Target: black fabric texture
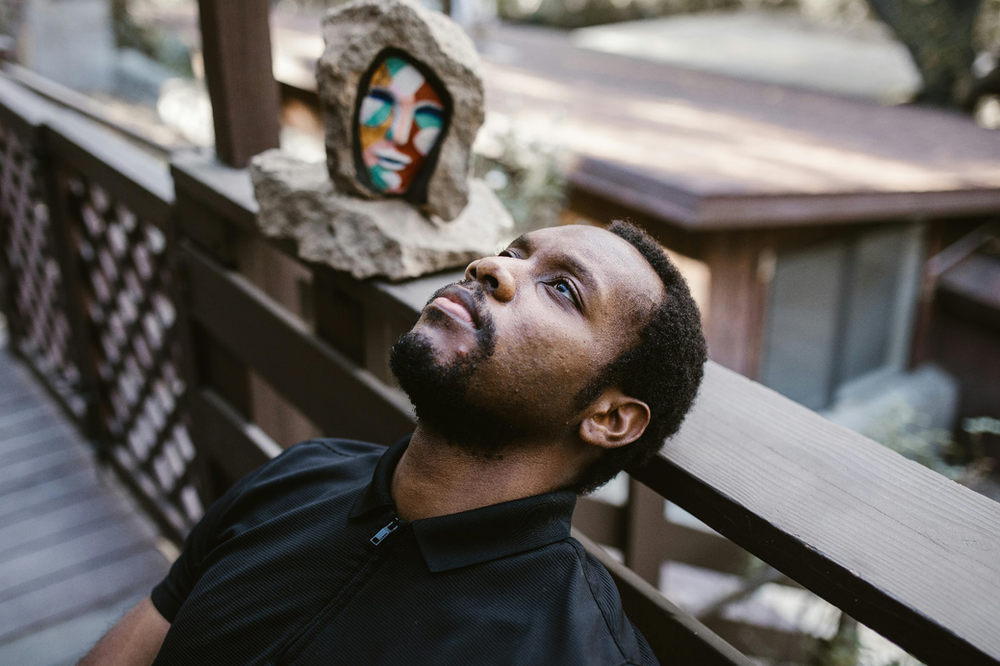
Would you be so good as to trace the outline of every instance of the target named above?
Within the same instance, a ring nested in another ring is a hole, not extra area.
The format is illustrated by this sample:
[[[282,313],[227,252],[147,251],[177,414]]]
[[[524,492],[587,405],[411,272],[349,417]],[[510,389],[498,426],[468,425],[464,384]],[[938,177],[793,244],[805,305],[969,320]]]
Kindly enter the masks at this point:
[[[239,482],[214,504],[191,532],[180,557],[152,593],[153,604],[171,624],[155,665],[434,664],[656,665],[645,640],[623,614],[617,590],[608,573],[569,534],[575,494],[556,492],[410,523],[397,518],[390,493],[391,476],[408,443],[408,437],[389,448],[347,440],[314,440],[296,445]]]

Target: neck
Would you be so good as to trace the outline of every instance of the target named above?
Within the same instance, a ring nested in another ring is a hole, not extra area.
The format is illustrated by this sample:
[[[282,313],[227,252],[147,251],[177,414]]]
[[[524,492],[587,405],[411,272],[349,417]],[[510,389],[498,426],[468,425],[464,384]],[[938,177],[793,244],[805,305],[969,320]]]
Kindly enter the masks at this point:
[[[502,457],[486,459],[474,455],[459,445],[451,444],[440,434],[419,423],[393,474],[391,491],[399,516],[408,521],[456,513],[552,491],[568,484],[574,475],[576,467],[567,457],[567,447],[556,443],[539,443],[521,444],[503,453]],[[560,474],[552,470],[570,470]]]

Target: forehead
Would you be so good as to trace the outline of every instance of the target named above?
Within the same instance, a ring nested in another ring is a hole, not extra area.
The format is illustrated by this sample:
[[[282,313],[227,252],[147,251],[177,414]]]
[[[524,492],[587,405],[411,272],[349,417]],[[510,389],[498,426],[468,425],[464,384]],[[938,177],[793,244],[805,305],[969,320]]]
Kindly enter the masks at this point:
[[[589,273],[601,296],[626,300],[639,306],[658,304],[664,295],[664,288],[660,279],[649,263],[635,247],[625,240],[601,228],[578,225],[572,225],[539,230],[521,237],[531,248],[533,254],[545,256],[554,261],[559,261],[578,266]]]
[[[426,99],[438,101],[438,96],[432,84],[416,66],[402,57],[393,55],[385,58],[374,72],[367,88],[384,88],[390,90],[399,98],[407,98]]]
[[[412,94],[424,83],[424,77],[416,67],[397,56],[391,56],[384,59],[372,75],[369,87],[392,87],[403,93]]]

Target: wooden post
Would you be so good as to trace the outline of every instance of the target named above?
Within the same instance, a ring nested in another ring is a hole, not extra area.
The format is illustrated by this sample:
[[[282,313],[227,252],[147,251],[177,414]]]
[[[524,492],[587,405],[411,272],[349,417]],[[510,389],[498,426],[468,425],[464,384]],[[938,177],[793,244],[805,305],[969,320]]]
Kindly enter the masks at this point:
[[[759,371],[765,312],[770,277],[762,263],[766,259],[762,253],[769,245],[766,239],[751,233],[732,232],[717,234],[709,240],[705,259],[711,271],[711,281],[708,320],[705,325],[710,359],[755,380]]]
[[[253,155],[279,146],[279,105],[278,88],[272,72],[268,1],[264,0],[199,0],[199,8],[206,79],[213,110],[217,158],[225,164],[239,168],[245,167]]]
[[[652,586],[659,588],[660,569],[662,562],[661,554],[662,549],[655,546],[653,542],[663,534],[664,497],[630,477],[629,482],[629,500],[626,510],[626,542],[624,550],[625,565]]]

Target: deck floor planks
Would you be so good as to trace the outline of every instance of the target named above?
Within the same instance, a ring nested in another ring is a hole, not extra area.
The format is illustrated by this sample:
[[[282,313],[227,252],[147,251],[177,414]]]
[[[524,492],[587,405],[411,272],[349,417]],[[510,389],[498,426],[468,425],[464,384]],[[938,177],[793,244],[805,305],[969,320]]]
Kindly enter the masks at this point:
[[[29,634],[68,620],[86,612],[112,604],[121,598],[142,592],[144,596],[165,573],[164,557],[158,552],[137,545],[99,559],[97,568],[78,570],[75,574],[54,582],[46,581],[36,589],[3,603],[0,610],[13,606],[16,612],[0,619],[0,646]],[[94,636],[91,643],[100,637]]]
[[[78,466],[86,464],[87,460],[81,452],[66,448],[65,445],[54,449],[50,447],[48,451],[35,456],[15,462],[8,463],[0,467],[0,486],[7,492],[17,484],[21,484],[27,488],[27,481],[33,484],[41,482],[48,478],[47,473],[54,469],[60,469],[65,465],[71,463]]]
[[[0,646],[0,664],[18,664],[31,663],[57,666],[76,664],[97,637],[101,635],[117,621],[127,610],[138,602],[147,593],[143,591],[108,606],[83,613],[71,619]]]
[[[0,557],[7,558],[17,556],[28,550],[34,550],[78,536],[81,530],[90,530],[99,525],[103,525],[115,520],[128,521],[128,514],[113,506],[109,506],[105,498],[100,496],[79,503],[63,506],[54,511],[42,513],[38,516],[19,520],[8,526],[0,527]],[[1,569],[0,571],[0,580],[4,579]],[[4,594],[0,590],[0,599]]]
[[[44,406],[40,408],[36,407],[20,410],[16,413],[0,417],[0,442],[24,434],[33,433],[47,426],[52,426],[62,421],[62,414],[53,406]]]
[[[91,449],[77,434],[71,423],[26,369],[0,345],[0,663],[27,666],[55,666],[74,663],[127,609],[139,601],[166,572],[170,563],[157,548],[158,534],[151,521],[142,516],[112,476],[97,469]]]
[[[0,500],[0,525],[9,524],[22,518],[39,517],[49,511],[55,510],[65,505],[85,500],[90,497],[105,492],[104,488],[100,484],[94,471],[89,469],[79,469],[64,477],[37,484],[29,488]]]
[[[0,552],[4,564],[0,574],[4,587],[0,589],[0,601],[13,594],[12,590],[54,570],[89,561],[113,550],[138,543],[146,544],[155,539],[156,533],[147,526],[127,516],[123,517],[119,514],[111,514],[94,519],[88,519],[77,528],[53,534],[47,537],[11,547]]]
[[[31,449],[37,445],[46,442],[68,436],[73,436],[73,432],[69,426],[63,423],[54,423],[45,427],[0,441],[0,451],[4,455],[15,455],[23,449]]]
[[[49,428],[47,436],[37,437],[20,437],[18,445],[0,450],[0,469],[16,463],[27,461],[62,449],[66,446],[60,432]]]

